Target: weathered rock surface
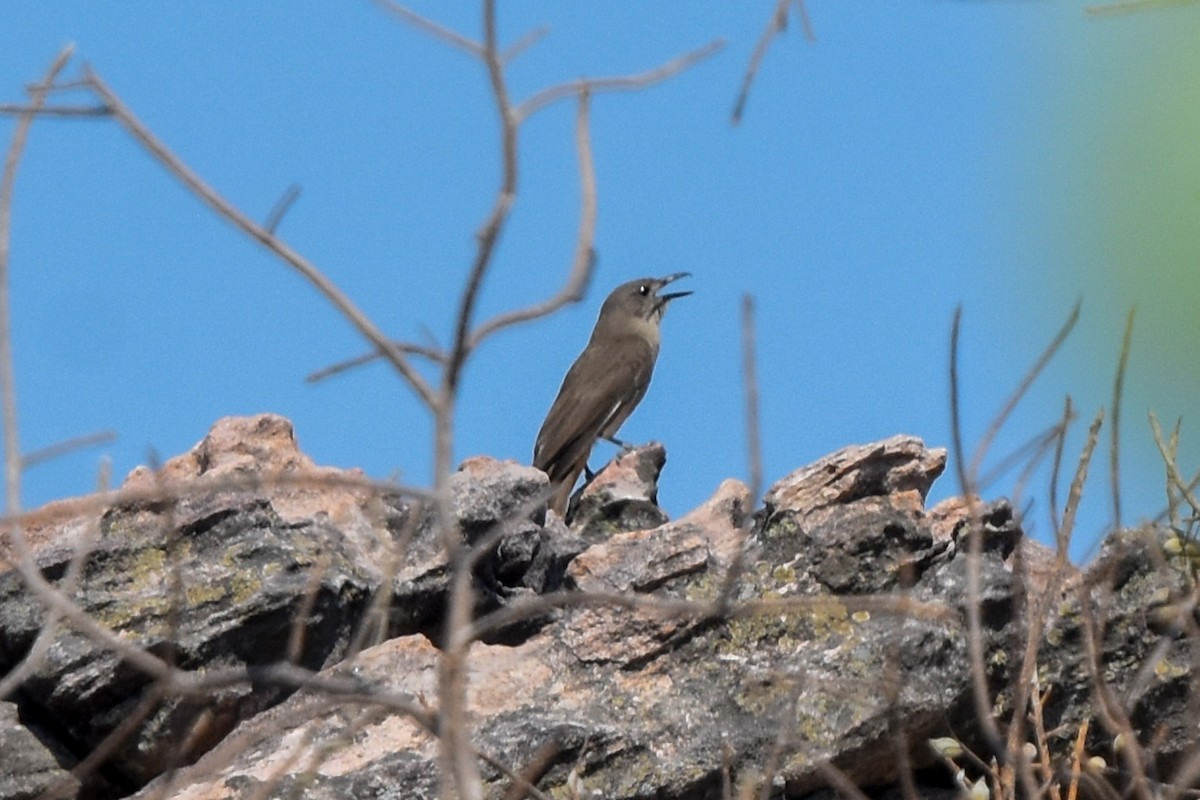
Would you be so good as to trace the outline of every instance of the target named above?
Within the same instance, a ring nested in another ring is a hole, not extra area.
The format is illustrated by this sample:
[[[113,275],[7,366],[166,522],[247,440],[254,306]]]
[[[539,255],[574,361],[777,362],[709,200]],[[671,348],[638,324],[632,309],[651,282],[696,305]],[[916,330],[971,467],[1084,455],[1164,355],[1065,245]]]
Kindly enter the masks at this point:
[[[357,473],[317,467],[297,449],[290,423],[277,416],[221,420],[202,442],[155,473],[140,468],[130,475],[114,504],[57,522],[38,518],[36,564],[49,579],[62,579],[77,556],[84,568],[70,599],[129,642],[189,670],[252,668],[288,659],[314,670],[340,661],[354,645],[435,625],[447,579],[442,543],[431,515],[419,499],[368,483]],[[134,714],[146,715],[108,761],[107,776],[130,792],[165,769],[191,762],[241,721],[288,696],[290,689],[276,685],[243,683],[211,691],[201,700],[170,696],[155,704],[147,699],[151,680],[111,651],[66,626],[21,686],[17,699],[25,715],[41,720],[63,753],[88,753]],[[537,525],[511,521],[509,512],[546,487],[544,474],[514,465],[508,469],[467,468],[454,477],[455,506],[462,529],[474,536],[500,518],[510,527],[499,540],[493,557],[480,560],[494,587],[545,589],[551,558],[537,543],[550,540]],[[0,573],[0,673],[14,668],[30,650],[47,614],[14,570]],[[371,598],[386,592],[382,617],[368,613]]]
[[[699,509],[670,522],[654,502],[665,453],[660,444],[625,451],[579,495],[570,527],[544,509],[547,478],[529,467],[482,458],[467,460],[450,485],[457,536],[487,547],[472,569],[479,635],[468,656],[469,724],[489,797],[504,797],[520,773],[551,797],[718,798],[769,779],[776,797],[822,793],[836,771],[872,796],[898,796],[905,778],[924,796],[945,796],[956,788],[925,740],[952,735],[990,754],[973,693],[966,611],[978,607],[987,705],[1001,725],[1015,714],[1013,686],[1031,631],[1041,632],[1038,671],[1052,760],[1066,758],[1083,721],[1091,721],[1087,752],[1103,753],[1122,724],[1148,749],[1151,772],[1164,780],[1195,761],[1195,601],[1185,570],[1174,568],[1152,532],[1114,536],[1098,563],[1082,575],[1022,535],[1007,503],[954,500],[926,512],[923,501],[946,456],[909,436],[835,452],[775,483],[758,512],[744,485],[728,480]],[[406,704],[424,718],[438,707],[441,624],[451,577],[443,532],[427,497],[365,481],[356,473],[317,468],[298,451],[287,420],[265,416],[221,421],[201,444],[158,471],[133,474],[119,499],[95,510],[59,503],[35,516],[29,528],[39,567],[60,586],[78,552],[80,575],[70,598],[127,639],[201,676],[223,668],[247,668],[255,680],[235,680],[186,699],[168,690],[155,702],[148,678],[107,650],[66,626],[0,712],[0,744],[8,755],[0,798],[33,796],[50,786],[73,798],[136,796],[194,798],[423,798],[439,793],[438,740],[424,724],[395,708]],[[12,570],[0,573],[0,670],[13,670],[28,653],[47,613]],[[140,709],[146,712],[98,771],[67,773]],[[325,683],[297,691],[258,668],[284,661],[288,653]],[[978,531],[977,593],[971,589],[971,531]],[[1085,655],[1096,640],[1099,670]]]

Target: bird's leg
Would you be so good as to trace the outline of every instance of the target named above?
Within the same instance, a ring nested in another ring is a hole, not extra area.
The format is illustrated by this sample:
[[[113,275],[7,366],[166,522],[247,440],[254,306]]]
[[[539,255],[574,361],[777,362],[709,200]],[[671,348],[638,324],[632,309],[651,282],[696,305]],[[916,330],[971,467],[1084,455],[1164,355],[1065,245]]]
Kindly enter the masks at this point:
[[[634,445],[615,438],[615,436],[605,436],[604,439],[609,442],[619,447],[623,453],[627,452],[634,449]]]
[[[585,483],[590,483],[593,479],[595,477],[595,473],[591,470],[589,465],[585,461],[584,466]]]

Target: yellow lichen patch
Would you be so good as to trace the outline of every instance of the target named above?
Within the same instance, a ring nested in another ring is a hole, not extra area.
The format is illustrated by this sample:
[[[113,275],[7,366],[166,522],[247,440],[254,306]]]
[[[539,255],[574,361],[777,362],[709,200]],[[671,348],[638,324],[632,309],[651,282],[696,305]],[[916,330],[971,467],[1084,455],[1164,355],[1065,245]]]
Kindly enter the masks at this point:
[[[196,606],[222,601],[228,594],[228,590],[224,583],[216,581],[198,583],[188,586],[184,593],[188,606]]]
[[[1164,679],[1168,679],[1180,677],[1186,675],[1188,671],[1185,666],[1172,664],[1167,658],[1162,658],[1155,666],[1155,673],[1157,677]]]
[[[848,610],[842,602],[833,597],[815,599],[813,604],[809,611],[808,616],[814,632],[817,636],[822,637],[834,635],[847,636],[851,635],[853,631]]]

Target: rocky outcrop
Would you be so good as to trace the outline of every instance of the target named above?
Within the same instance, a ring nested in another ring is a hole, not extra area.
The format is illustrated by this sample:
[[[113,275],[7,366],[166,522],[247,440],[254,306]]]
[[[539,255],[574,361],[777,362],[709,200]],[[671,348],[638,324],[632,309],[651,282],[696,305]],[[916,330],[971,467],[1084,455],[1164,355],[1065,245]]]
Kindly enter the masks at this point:
[[[483,548],[472,567],[477,639],[468,655],[469,727],[489,796],[501,797],[525,780],[552,797],[713,798],[767,781],[776,795],[803,796],[847,780],[880,797],[906,784],[927,795],[955,792],[954,774],[927,740],[947,736],[987,753],[997,744],[979,718],[978,678],[990,687],[984,703],[1000,726],[1018,714],[1013,686],[1032,635],[1038,635],[1039,685],[1055,689],[1043,706],[1047,762],[1068,759],[1084,721],[1092,721],[1087,752],[1100,752],[1123,724],[1149,749],[1154,736],[1171,735],[1172,746],[1146,750],[1156,778],[1187,767],[1196,739],[1187,715],[1193,696],[1189,586],[1150,534],[1122,534],[1084,576],[1026,539],[1005,501],[953,500],[927,511],[923,502],[947,457],[910,436],[838,451],[776,482],[759,510],[740,482],[724,482],[707,503],[669,522],[654,498],[666,451],[658,444],[623,452],[574,502],[570,527],[544,509],[548,480],[532,468],[479,457],[465,462],[450,484],[454,536]],[[202,692],[158,684],[112,649],[64,624],[39,659],[28,660],[47,613],[14,570],[0,573],[0,669],[26,671],[18,689],[0,708],[0,743],[20,751],[0,797],[31,797],[48,788],[62,797],[435,797],[439,790],[438,740],[434,733],[443,614],[452,578],[444,528],[429,496],[313,465],[298,449],[286,419],[265,416],[221,421],[204,441],[157,472],[139,471],[104,505],[49,508],[28,525],[40,570],[95,619],[197,680]],[[971,635],[984,653],[978,676],[971,671]],[[1088,657],[1088,641],[1099,642],[1099,675]],[[111,751],[101,766],[85,760],[97,747]]]

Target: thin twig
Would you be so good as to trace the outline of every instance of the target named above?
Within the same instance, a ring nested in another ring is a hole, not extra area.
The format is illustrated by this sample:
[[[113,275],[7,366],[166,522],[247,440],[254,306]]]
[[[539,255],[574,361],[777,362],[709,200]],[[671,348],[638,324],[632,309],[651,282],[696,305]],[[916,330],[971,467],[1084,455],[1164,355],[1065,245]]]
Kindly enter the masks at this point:
[[[753,297],[747,293],[742,296],[742,356],[744,396],[746,411],[746,426],[748,469],[751,504],[758,504],[762,485],[762,460],[758,386],[755,353],[755,322]]]
[[[1023,378],[1017,389],[1012,393],[1002,408],[997,414],[981,438],[971,461],[970,474],[974,476],[978,474],[980,464],[990,449],[993,441],[1019,402],[1023,398],[1034,381],[1041,373],[1060,348],[1077,322],[1080,314],[1082,301],[1077,302],[1068,318],[1054,338]]]
[[[30,87],[30,104],[17,123],[0,178],[0,401],[3,405],[4,453],[6,512],[14,515],[20,511],[20,494],[22,463],[20,449],[11,337],[12,333],[10,290],[10,262],[12,201],[16,176],[33,122],[45,102],[48,87],[63,68],[73,53],[74,45],[70,43],[57,54],[41,83]],[[20,531],[13,530],[14,538],[20,538]]]
[[[501,55],[501,62],[506,66],[550,33],[549,26],[542,26],[527,33],[507,48]]]
[[[378,350],[376,351],[344,360],[311,373],[304,379],[309,383],[315,383],[333,376],[370,363],[386,356]],[[445,362],[445,354],[436,348],[412,344],[392,339],[392,345],[402,352],[411,355],[417,355],[439,364]]]
[[[0,104],[0,115],[24,116],[29,115],[44,117],[103,117],[112,115],[110,109],[104,106],[42,106],[36,109],[30,105],[12,104]]]
[[[997,481],[1012,468],[1019,464],[1026,463],[1025,472],[1031,467],[1036,467],[1052,444],[1062,437],[1064,423],[1060,421],[1039,432],[1025,442],[1019,445],[985,472],[975,478],[977,491],[983,491]]]
[[[1074,413],[1071,399],[1069,395],[1064,399],[1064,410],[1060,423],[1058,439],[1056,443],[1049,484],[1049,499],[1051,524],[1057,543],[1061,530],[1061,522],[1058,511],[1058,483],[1067,433],[1070,424],[1074,418]]]
[[[75,451],[111,442],[117,438],[117,432],[110,431],[101,431],[72,438],[25,454],[21,459],[22,469],[26,470],[41,463],[60,457]]]
[[[89,68],[85,68],[85,76],[91,87],[112,110],[117,119],[142,147],[167,168],[170,173],[220,216],[258,242],[301,274],[367,339],[383,353],[428,408],[433,409],[437,403],[436,395],[423,377],[413,369],[404,355],[335,285],[308,260],[234,206],[206,183],[142,124],[99,76]]]
[[[1155,414],[1151,411],[1149,417],[1153,436],[1163,459],[1167,471],[1168,483],[1174,485],[1183,499],[1194,509],[1200,509],[1200,499],[1193,493],[1194,485],[1184,482],[1175,459],[1175,447],[1177,443],[1178,431],[1177,425],[1172,441],[1172,445],[1169,449],[1162,437],[1162,432]],[[1174,519],[1172,524],[1178,524]]]
[[[541,90],[520,104],[515,110],[514,115],[518,123],[523,122],[542,109],[558,101],[577,94],[585,85],[591,93],[623,91],[636,91],[661,82],[689,68],[713,55],[725,46],[724,39],[717,39],[703,46],[688,52],[660,66],[639,74],[606,78],[584,79],[567,82]]]
[[[1109,16],[1161,9],[1195,4],[1196,0],[1126,0],[1103,5],[1086,6],[1084,10],[1086,14],[1096,17]]]
[[[469,349],[473,350],[488,336],[503,328],[542,317],[552,313],[568,303],[578,302],[582,298],[594,271],[595,257],[594,245],[597,213],[597,196],[594,166],[589,131],[589,90],[585,87],[580,90],[576,127],[576,142],[579,164],[581,199],[581,208],[579,230],[572,266],[564,284],[556,295],[542,303],[501,314],[480,325],[471,336]]]
[[[470,332],[475,307],[482,285],[484,276],[491,263],[495,247],[515,199],[518,183],[518,160],[517,137],[519,122],[512,108],[497,48],[494,0],[485,0],[485,41],[483,58],[486,66],[500,124],[502,168],[502,178],[492,209],[477,235],[478,244],[476,254],[461,299],[456,319],[455,333],[444,373],[443,400],[452,396],[458,385],[463,364],[469,352],[471,339]]]
[[[982,557],[982,532],[973,473],[969,473],[964,460],[959,394],[958,356],[962,310],[961,305],[956,308],[952,323],[949,366],[952,437],[955,464],[962,494],[968,505],[970,516],[967,562],[967,596],[966,605],[968,636],[968,644],[975,711],[983,735],[994,752],[1002,752],[1003,740],[992,716],[991,697],[984,668],[984,649],[982,637],[982,609],[980,564]]]
[[[815,772],[823,777],[838,796],[847,800],[868,800],[868,795],[856,785],[850,776],[829,761],[816,765]]]
[[[484,49],[481,44],[457,32],[423,16],[392,0],[374,0],[376,5],[398,17],[404,22],[441,41],[478,58],[482,58]]]
[[[1090,465],[1099,437],[1099,430],[1105,414],[1102,408],[1094,417],[1069,490],[1061,529],[1057,541],[1054,569],[1042,590],[1033,600],[1027,619],[1028,630],[1024,636],[1025,646],[1020,669],[1014,680],[1012,706],[1015,711],[1010,722],[1006,750],[1014,760],[1026,740],[1024,710],[1030,701],[1029,694],[1033,687],[1043,633],[1052,603],[1056,599],[1069,566],[1069,546]]]
[[[767,25],[755,46],[745,71],[732,114],[732,122],[736,125],[741,121],[750,90],[752,84],[767,50],[774,39],[786,30],[789,4],[792,0],[777,0],[776,6]]]
[[[275,235],[276,231],[284,216],[299,197],[302,189],[296,183],[288,187],[267,216],[263,226],[271,235]]]
[[[130,644],[65,597],[49,583],[37,567],[17,515],[21,508],[20,493],[22,460],[19,446],[15,388],[12,366],[9,288],[9,251],[11,199],[18,164],[35,114],[29,113],[19,120],[6,160],[3,175],[0,179],[0,400],[3,404],[5,443],[5,487],[9,541],[15,556],[15,567],[31,593],[49,609],[76,627],[79,632],[117,652],[131,665],[157,678],[166,678],[172,669],[163,660],[140,648]],[[68,45],[56,56],[43,82],[32,89],[31,106],[35,110],[44,102],[46,90],[71,56],[74,46]]]
[[[806,40],[811,43],[815,43],[816,39],[815,30],[811,20],[804,0],[795,0],[797,8],[797,12],[802,24],[802,28]]]
[[[1119,530],[1122,526],[1120,489],[1119,449],[1120,417],[1124,383],[1131,346],[1135,312],[1135,308],[1131,308],[1128,314],[1120,352],[1113,390],[1111,424],[1110,472],[1110,488],[1113,507],[1113,528]]]
[[[468,657],[471,645],[470,632],[474,603],[470,557],[454,513],[450,481],[450,465],[453,452],[455,408],[462,369],[469,352],[471,327],[476,303],[497,242],[515,199],[518,177],[517,123],[512,108],[498,51],[495,0],[483,0],[484,60],[500,124],[502,179],[491,211],[479,232],[476,254],[460,300],[453,339],[443,371],[435,418],[435,483],[436,511],[452,573],[444,618],[444,644],[437,667],[438,707],[438,758],[441,780],[441,796],[447,800],[483,800],[482,780],[468,725]]]

